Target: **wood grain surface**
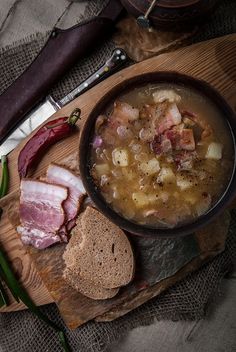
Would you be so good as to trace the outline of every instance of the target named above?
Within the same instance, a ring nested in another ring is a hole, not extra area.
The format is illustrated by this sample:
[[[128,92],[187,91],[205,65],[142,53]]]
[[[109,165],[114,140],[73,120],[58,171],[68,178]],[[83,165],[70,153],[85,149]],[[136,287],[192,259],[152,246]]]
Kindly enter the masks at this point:
[[[234,109],[236,109],[236,72],[235,68],[236,50],[236,35],[230,35],[221,38],[187,47],[172,53],[164,54],[132,66],[116,74],[89,91],[52,116],[52,119],[58,116],[67,115],[76,107],[80,107],[82,111],[82,118],[78,126],[81,128],[89,113],[98,100],[111,88],[125,79],[141,73],[150,72],[157,70],[178,70],[179,72],[186,73],[207,81],[220,91]],[[0,226],[0,243],[7,253],[15,268],[19,277],[31,296],[38,305],[45,304],[53,301],[53,300],[41,280],[29,256],[18,238],[13,228],[9,222],[5,211]],[[71,154],[75,153],[78,147],[78,140],[79,136],[78,133],[68,139],[60,142],[49,150],[47,154],[40,163],[34,173],[36,177],[43,173],[49,161],[61,162],[65,158],[70,158]],[[10,194],[1,201],[0,205],[6,207],[9,203],[12,196],[17,192],[19,185],[19,179],[17,173],[17,157],[23,143],[18,148],[13,151],[9,157],[10,169]],[[9,307],[4,309],[5,311],[21,309],[25,307],[21,304],[14,303]]]
[[[225,212],[219,216],[215,222],[207,226],[196,234],[194,239],[192,235],[184,240],[178,239],[179,245],[173,243],[163,245],[163,241],[153,240],[146,240],[142,241],[135,237],[131,239],[136,260],[136,273],[134,278],[130,284],[122,288],[114,298],[105,300],[93,300],[86,297],[79,293],[68,285],[63,278],[63,272],[65,265],[62,259],[66,244],[59,244],[41,251],[30,246],[26,247],[38,272],[57,305],[64,320],[68,327],[72,329],[76,328],[86,322],[99,316],[99,321],[110,320],[122,315],[153,297],[159,294],[168,287],[184,277],[190,272],[197,269],[204,262],[219,253],[223,250],[230,222],[230,216],[228,212]],[[17,194],[8,207],[7,211],[10,222],[15,228],[20,224],[19,213],[19,195]],[[168,275],[164,274],[164,279],[161,280],[159,275],[163,275],[162,271],[166,271],[166,266],[170,265],[172,256],[178,256],[171,265],[171,275],[169,270]],[[157,262],[152,255],[154,249],[161,256],[168,258]],[[68,168],[72,164],[64,160],[63,164]],[[147,249],[147,242],[150,243],[148,252]],[[74,164],[78,163],[75,155]],[[183,242],[185,243],[184,247],[179,244]],[[169,246],[173,249],[168,250]],[[152,264],[148,262],[152,260]]]
[[[187,274],[196,270],[204,263],[208,261],[219,253],[224,249],[225,241],[227,235],[230,222],[230,216],[228,212],[225,212],[215,220],[213,224],[208,225],[196,233],[195,236],[198,242],[201,254],[195,258],[189,263],[186,265],[173,276],[165,279],[150,287],[128,298],[124,301],[100,316],[96,317],[96,321],[100,322],[111,321],[123,315],[136,308],[150,299],[158,295],[172,285],[184,278]]]

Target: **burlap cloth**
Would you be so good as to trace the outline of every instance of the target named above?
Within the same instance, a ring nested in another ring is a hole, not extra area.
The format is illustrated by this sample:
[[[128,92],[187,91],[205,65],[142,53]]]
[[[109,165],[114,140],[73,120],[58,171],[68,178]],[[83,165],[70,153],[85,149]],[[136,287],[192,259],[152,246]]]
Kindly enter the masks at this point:
[[[233,267],[233,263],[236,257],[236,210],[231,210],[231,224],[225,251],[199,270],[191,274],[184,280],[172,287],[162,294],[128,314],[112,322],[106,323],[96,323],[92,321],[73,331],[69,331],[65,326],[58,312],[56,305],[52,304],[42,307],[42,311],[62,327],[65,331],[73,351],[94,352],[106,350],[108,346],[130,330],[141,325],[149,325],[156,319],[187,320],[200,319],[204,317],[206,310],[219,288],[222,279]],[[0,315],[0,346],[4,352],[26,352],[30,351],[39,352],[58,352],[62,350],[55,333],[28,311],[12,313],[4,313]],[[28,37],[12,46],[2,48],[0,52],[0,65],[1,69],[0,82],[0,90],[2,91],[19,75],[35,56],[45,42],[47,35],[44,33]],[[226,0],[221,2],[219,9],[199,33],[192,38],[193,42],[235,32],[236,26],[236,0]],[[112,42],[107,42],[103,47],[95,52],[89,59],[83,60],[53,89],[53,96],[58,98],[64,95],[103,62],[110,52],[113,46]],[[105,1],[90,1],[84,16],[89,16],[100,8]]]

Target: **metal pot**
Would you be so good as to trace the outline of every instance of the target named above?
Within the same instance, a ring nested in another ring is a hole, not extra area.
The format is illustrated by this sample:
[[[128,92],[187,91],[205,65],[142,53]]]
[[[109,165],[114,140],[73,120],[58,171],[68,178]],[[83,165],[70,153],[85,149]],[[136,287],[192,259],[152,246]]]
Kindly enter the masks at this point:
[[[192,25],[205,19],[212,12],[218,1],[216,0],[159,0],[154,7],[149,16],[152,25],[159,28],[168,29],[175,27],[176,28],[183,29],[183,25],[184,26]],[[137,18],[141,15],[144,15],[150,6],[153,0],[120,0],[128,12]]]

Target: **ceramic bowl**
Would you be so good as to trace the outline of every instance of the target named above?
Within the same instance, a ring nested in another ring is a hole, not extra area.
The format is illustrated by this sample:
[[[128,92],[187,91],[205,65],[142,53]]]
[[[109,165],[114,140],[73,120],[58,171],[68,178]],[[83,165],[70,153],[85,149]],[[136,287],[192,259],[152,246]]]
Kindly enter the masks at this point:
[[[79,167],[82,180],[88,194],[98,209],[113,222],[123,229],[135,234],[147,237],[177,237],[189,234],[194,232],[207,224],[220,214],[236,196],[236,181],[235,158],[231,178],[225,191],[216,204],[206,213],[199,217],[195,221],[173,228],[153,228],[135,223],[123,217],[119,214],[115,212],[103,198],[90,173],[90,155],[92,140],[94,136],[94,132],[95,122],[98,116],[105,111],[105,108],[113,102],[119,96],[132,88],[150,83],[173,83],[194,89],[212,101],[220,111],[222,118],[226,119],[228,127],[229,138],[231,138],[234,146],[234,156],[236,148],[235,146],[236,134],[236,117],[233,111],[224,99],[214,88],[204,81],[198,80],[192,77],[175,72],[161,72],[154,72],[140,75],[124,81],[116,86],[103,96],[101,100],[94,107],[87,119],[81,134],[79,149]]]

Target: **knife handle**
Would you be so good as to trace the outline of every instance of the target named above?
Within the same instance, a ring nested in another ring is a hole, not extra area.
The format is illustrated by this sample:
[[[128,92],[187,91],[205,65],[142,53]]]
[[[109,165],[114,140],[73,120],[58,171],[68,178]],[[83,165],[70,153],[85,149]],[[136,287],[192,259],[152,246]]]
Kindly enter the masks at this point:
[[[102,13],[104,17],[99,16],[65,30],[55,28],[51,34],[47,42],[37,57],[28,68],[0,97],[0,145],[13,129],[23,120],[25,115],[46,95],[48,91],[53,85],[60,78],[75,64],[77,60],[88,54],[93,48],[98,46],[100,41],[110,34],[111,32],[115,17],[120,11],[118,2],[116,8],[113,6],[115,2],[110,0],[109,4]]]
[[[124,50],[120,48],[115,48],[110,58],[95,72],[84,81],[77,87],[70,92],[69,94],[64,97],[58,102],[57,103],[61,108],[89,89],[115,72],[129,60],[129,58]]]

